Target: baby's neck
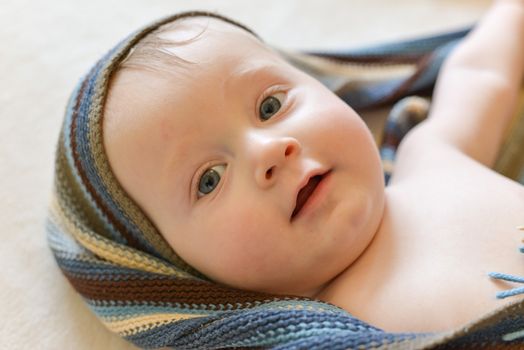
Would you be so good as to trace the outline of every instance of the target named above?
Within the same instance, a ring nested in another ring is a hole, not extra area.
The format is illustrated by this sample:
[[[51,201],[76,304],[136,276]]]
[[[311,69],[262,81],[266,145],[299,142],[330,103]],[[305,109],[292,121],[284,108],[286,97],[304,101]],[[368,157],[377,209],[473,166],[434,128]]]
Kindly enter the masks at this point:
[[[384,194],[384,207],[380,221],[369,243],[357,258],[350,263],[345,269],[324,284],[304,295],[304,296],[329,302],[329,297],[331,294],[331,290],[339,284],[340,280],[344,280],[346,276],[352,274],[352,270],[358,266],[361,270],[360,266],[364,264],[367,265],[369,261],[383,261],[385,255],[387,257],[387,245],[380,244],[384,239],[388,239],[388,233],[384,229],[384,222],[390,203],[387,187]]]

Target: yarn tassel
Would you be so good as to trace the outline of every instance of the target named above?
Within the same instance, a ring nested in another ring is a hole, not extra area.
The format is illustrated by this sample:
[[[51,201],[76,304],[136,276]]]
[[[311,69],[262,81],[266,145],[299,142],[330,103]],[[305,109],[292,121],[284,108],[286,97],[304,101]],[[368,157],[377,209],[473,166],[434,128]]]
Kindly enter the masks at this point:
[[[523,277],[495,272],[491,272],[487,274],[491,277],[491,278],[510,282],[520,283],[524,284],[524,277]],[[499,292],[495,295],[498,299],[502,299],[522,294],[524,294],[524,286],[518,287],[505,291]],[[524,230],[524,225],[516,227],[517,230]],[[519,249],[521,253],[524,253],[524,246]]]
[[[524,277],[522,277],[506,274],[494,272],[487,273],[491,278],[510,282],[523,283],[524,285]],[[518,287],[505,291],[499,292],[495,295],[499,299],[503,299],[507,297],[515,296],[520,294],[524,294],[524,286],[522,287]]]

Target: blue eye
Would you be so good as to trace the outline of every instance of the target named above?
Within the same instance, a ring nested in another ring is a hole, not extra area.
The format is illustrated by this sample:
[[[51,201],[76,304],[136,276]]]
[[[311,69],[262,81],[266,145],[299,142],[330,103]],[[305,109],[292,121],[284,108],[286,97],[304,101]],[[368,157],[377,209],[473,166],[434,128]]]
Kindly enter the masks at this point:
[[[260,105],[259,110],[259,116],[260,120],[264,121],[268,120],[279,111],[282,105],[284,96],[284,93],[279,93],[268,96],[264,99]]]
[[[199,180],[198,187],[198,198],[202,197],[212,192],[218,185],[221,179],[221,177],[224,172],[225,168],[225,164],[220,164],[222,165],[217,165],[205,170]]]

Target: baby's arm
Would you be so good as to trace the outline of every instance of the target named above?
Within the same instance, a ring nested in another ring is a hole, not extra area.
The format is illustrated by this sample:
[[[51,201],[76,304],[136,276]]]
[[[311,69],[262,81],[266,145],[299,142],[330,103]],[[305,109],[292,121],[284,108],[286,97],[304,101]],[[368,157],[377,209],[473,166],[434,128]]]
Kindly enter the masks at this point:
[[[453,52],[444,64],[436,86],[430,117],[425,124],[427,131],[435,133],[438,138],[457,148],[467,155],[488,166],[493,165],[507,127],[514,112],[518,92],[522,82],[524,67],[524,0],[496,0],[485,16],[475,28]]]

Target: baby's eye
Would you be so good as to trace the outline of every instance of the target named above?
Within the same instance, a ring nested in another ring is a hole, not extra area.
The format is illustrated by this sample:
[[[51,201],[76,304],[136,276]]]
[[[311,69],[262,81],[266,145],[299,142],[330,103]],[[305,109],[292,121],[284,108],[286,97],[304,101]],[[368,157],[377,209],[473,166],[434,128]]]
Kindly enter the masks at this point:
[[[260,105],[259,110],[259,116],[260,120],[265,121],[269,120],[271,117],[279,111],[283,103],[285,97],[285,93],[276,93],[265,98]]]
[[[220,181],[221,177],[224,172],[226,165],[222,163],[221,165],[217,165],[205,170],[199,180],[198,187],[198,197],[200,198],[212,192],[218,185]]]

